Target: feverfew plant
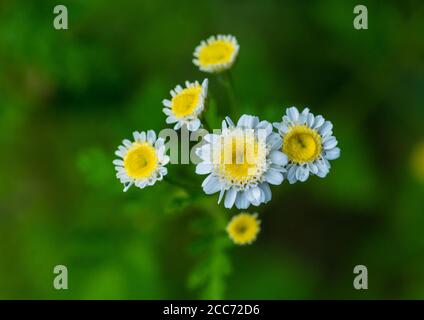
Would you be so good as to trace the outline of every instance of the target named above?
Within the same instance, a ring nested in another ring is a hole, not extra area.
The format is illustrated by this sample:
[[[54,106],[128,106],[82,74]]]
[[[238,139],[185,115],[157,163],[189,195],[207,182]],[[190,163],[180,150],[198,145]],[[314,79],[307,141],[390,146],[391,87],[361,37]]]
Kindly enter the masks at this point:
[[[307,107],[300,112],[296,107],[289,107],[279,122],[271,123],[254,115],[242,114],[232,114],[239,119],[235,123],[228,115],[222,121],[221,129],[212,130],[205,117],[208,101],[208,78],[200,81],[185,82],[185,87],[178,85],[170,91],[171,97],[162,101],[166,122],[183,137],[180,129],[196,134],[205,131],[200,144],[193,149],[199,160],[194,173],[207,176],[199,188],[207,195],[218,194],[217,202],[227,209],[236,208],[241,210],[224,224],[220,220],[215,224],[235,245],[246,245],[254,242],[260,231],[260,222],[257,213],[251,214],[245,210],[253,206],[257,207],[272,200],[272,188],[278,187],[285,179],[291,184],[298,182],[304,182],[314,175],[324,179],[329,173],[331,168],[330,161],[337,159],[340,155],[337,138],[333,135],[333,124],[320,115],[315,116]],[[133,185],[141,189],[152,186],[156,183],[163,180],[182,188],[186,182],[166,177],[168,172],[166,166],[171,161],[166,151],[164,139],[157,136],[153,130],[133,132],[133,141],[124,139],[115,154],[120,158],[113,161],[117,176],[126,191]],[[225,86],[229,100],[234,104],[234,95],[230,70],[236,61],[240,49],[237,39],[231,35],[219,35],[210,37],[195,48],[193,63],[203,72],[211,74]],[[216,249],[221,242],[218,238],[214,247],[216,265],[202,264],[216,269],[207,271],[211,274],[223,275],[228,273],[228,262]],[[194,276],[192,283],[198,284],[198,279]],[[215,288],[220,286],[211,279]],[[218,268],[219,262],[224,266]]]

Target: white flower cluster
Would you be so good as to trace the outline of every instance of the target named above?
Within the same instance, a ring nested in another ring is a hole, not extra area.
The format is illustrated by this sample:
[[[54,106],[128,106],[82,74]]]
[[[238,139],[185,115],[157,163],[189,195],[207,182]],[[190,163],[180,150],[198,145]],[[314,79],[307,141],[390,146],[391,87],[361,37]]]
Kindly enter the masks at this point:
[[[222,122],[221,129],[210,133],[203,137],[202,145],[194,151],[201,160],[196,167],[196,174],[207,175],[201,186],[206,194],[219,193],[218,204],[223,200],[225,208],[247,209],[250,205],[258,206],[271,200],[272,194],[270,185],[279,185],[286,179],[291,184],[305,181],[313,175],[323,178],[330,172],[330,161],[340,157],[340,150],[337,146],[338,142],[333,134],[333,125],[320,115],[314,116],[307,107],[300,112],[295,106],[287,109],[280,122],[273,123],[262,121],[256,116],[243,114],[235,124],[228,116]],[[154,131],[150,130],[146,132],[134,132],[134,141],[124,140],[115,153],[121,159],[113,160],[117,177],[124,186],[124,192],[132,185],[141,188],[153,185],[167,174],[166,166],[170,159],[165,153],[164,139],[157,137]],[[177,85],[170,93],[172,98],[163,100],[163,111],[167,117],[166,123],[174,125],[174,131],[183,128],[195,132],[203,125],[202,114],[205,110],[208,90],[208,78],[200,82],[186,82],[184,87]],[[236,37],[219,35],[204,41],[195,49],[193,62],[202,71],[210,73],[224,72],[233,65],[240,49]]]

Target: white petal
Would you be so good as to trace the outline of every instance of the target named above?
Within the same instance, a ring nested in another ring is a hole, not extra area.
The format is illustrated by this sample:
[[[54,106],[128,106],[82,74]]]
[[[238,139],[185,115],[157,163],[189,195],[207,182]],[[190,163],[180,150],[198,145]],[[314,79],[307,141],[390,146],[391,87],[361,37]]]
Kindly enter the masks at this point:
[[[140,140],[141,142],[145,142],[146,140],[146,131],[145,133],[144,131],[140,133]]]
[[[139,180],[135,181],[134,185],[137,187],[142,188],[144,188],[146,186],[147,182],[147,180],[142,179],[144,180]]]
[[[167,117],[165,121],[167,124],[171,124],[177,122],[178,120],[175,116],[171,115],[172,116]]]
[[[128,148],[130,148],[132,146],[132,142],[127,139],[125,139],[121,142]]]
[[[272,124],[265,120],[262,121],[257,124],[256,129],[265,130],[266,134],[266,136],[269,136],[271,134],[272,130]]]
[[[204,95],[205,96],[206,96],[208,88],[208,80],[209,79],[205,78],[202,83],[201,85],[202,87],[202,91]]]
[[[210,174],[205,180],[202,185],[203,187],[204,192],[207,194],[212,194],[217,192],[221,190],[221,184],[218,178],[212,174]]]
[[[237,208],[240,209],[246,209],[249,207],[250,203],[247,198],[246,193],[245,191],[241,191],[237,193],[236,201],[235,203]]]
[[[296,173],[298,166],[293,164],[289,169],[287,173],[287,178],[290,184],[292,184],[296,182],[297,181],[296,174]]]
[[[273,124],[273,128],[274,126],[277,130],[281,130],[280,129],[282,125],[282,122],[274,122]]]
[[[124,152],[121,150],[117,150],[116,152],[115,150],[115,155],[116,155],[121,158],[124,158]]]
[[[220,193],[218,199],[218,204],[220,204],[224,195],[226,190],[223,188],[221,188]]]
[[[213,177],[217,178],[212,174],[210,174],[210,175],[206,177],[204,181],[203,180],[201,187],[202,185],[202,188],[207,184],[209,183],[210,179],[215,178]]]
[[[296,179],[302,182],[306,181],[308,179],[309,175],[309,169],[304,167],[305,166],[299,166],[296,171]]]
[[[116,159],[118,160],[113,160],[113,164],[119,166],[123,166],[124,165],[124,161],[120,160]]]
[[[170,108],[172,105],[171,101],[167,99],[164,99],[162,102],[162,104],[166,107]],[[172,111],[166,108],[163,109],[163,110],[166,114],[165,109],[170,111]]]
[[[199,119],[195,119],[195,120],[189,122],[187,127],[188,127],[189,132],[190,131],[194,131],[198,130],[201,124],[200,120]]]
[[[259,118],[255,116],[247,115],[242,115],[237,123],[237,126],[240,127],[248,128],[252,129],[256,127],[259,122]]]
[[[230,117],[226,116],[225,119],[228,124],[230,127],[234,127],[235,126],[233,122]]]
[[[306,122],[307,126],[312,128],[314,123],[314,115],[311,113],[309,113],[307,117],[307,118]]]
[[[161,145],[157,147],[156,146],[156,151],[158,156],[161,156],[165,154],[166,147],[163,144]]]
[[[309,109],[307,108],[305,108],[300,115],[299,118],[298,122],[302,125],[306,123],[309,112]]]
[[[140,133],[138,131],[134,131],[133,134],[134,141],[139,141],[140,137]]]
[[[286,113],[289,118],[292,122],[297,122],[299,117],[299,112],[297,108],[295,107],[292,107],[288,108]]]
[[[161,161],[161,165],[167,165],[169,163],[170,159],[171,158],[167,155],[164,155]]]
[[[282,122],[278,123],[275,123],[273,124],[276,129],[281,133],[283,133],[283,134],[288,132],[289,130],[289,128],[287,124],[288,123]]]
[[[331,122],[329,121],[325,121],[325,122],[321,127],[319,130],[320,134],[323,136],[325,136],[329,134],[332,129],[333,126]]]
[[[208,161],[214,160],[212,159],[211,158],[211,144],[206,144],[200,147],[199,147],[195,150],[195,154],[203,160]]]
[[[308,163],[308,167],[309,171],[313,173],[313,174],[317,174],[318,172],[318,168],[316,164],[312,163]]]
[[[262,193],[260,188],[259,187],[255,187],[255,188],[250,189],[250,192],[252,196],[253,200],[251,203],[257,206],[258,205],[261,203],[261,197]]]
[[[163,176],[167,175],[168,171],[169,170],[165,167],[161,167],[160,170],[160,171]]]
[[[281,184],[283,180],[283,176],[280,172],[270,169],[264,175],[266,181],[271,184],[276,185],[277,185]]]
[[[275,164],[282,166],[286,165],[288,163],[288,159],[287,155],[286,155],[280,151],[276,150],[275,150],[271,152],[269,156],[271,161]]]
[[[162,111],[163,111],[165,115],[170,116],[174,114],[172,112],[171,109],[167,108],[163,108]]]
[[[151,144],[153,144],[155,142],[156,138],[156,133],[152,130],[148,130],[147,133],[147,141]]]
[[[280,135],[276,133],[272,133],[267,137],[267,141],[266,142],[271,149],[273,150],[280,149],[282,145],[282,139]]]
[[[259,186],[261,189],[264,195],[264,201],[265,203],[271,200],[272,196],[271,190],[269,184],[267,183],[261,183]]]
[[[274,170],[282,173],[287,171],[285,167],[275,164],[272,163],[270,166],[270,168]]]
[[[323,178],[328,174],[329,170],[329,168],[326,162],[322,160],[320,160],[316,162],[317,168],[318,166],[318,171],[316,175],[319,177]]]
[[[315,117],[315,120],[313,126],[314,129],[318,129],[320,127],[324,124],[325,120],[321,115],[319,115]]]
[[[133,179],[128,177],[129,176],[124,175],[126,176],[118,176],[117,174],[117,176],[121,183],[125,183],[133,181]]]
[[[262,189],[262,187],[261,189],[258,185],[258,187],[260,191],[260,196],[259,203],[258,205],[265,202],[265,194]]]
[[[225,197],[224,204],[225,207],[230,209],[234,205],[235,199],[236,201],[237,192],[235,188],[230,188],[227,192]]]
[[[340,149],[338,148],[333,148],[333,149],[325,151],[324,157],[329,160],[334,160],[340,157]]]
[[[332,148],[336,147],[338,142],[337,141],[335,137],[333,136],[329,137],[331,138],[326,139],[323,145],[324,149],[327,150],[334,149]]]
[[[154,145],[156,149],[161,148],[163,145],[164,147],[164,142],[165,142],[164,138],[160,137],[162,138],[158,138],[155,143]]]
[[[209,163],[204,162],[200,162],[202,163],[197,164],[195,172],[197,173],[195,174],[201,174],[201,175],[210,173],[212,171],[213,167],[213,165]]]

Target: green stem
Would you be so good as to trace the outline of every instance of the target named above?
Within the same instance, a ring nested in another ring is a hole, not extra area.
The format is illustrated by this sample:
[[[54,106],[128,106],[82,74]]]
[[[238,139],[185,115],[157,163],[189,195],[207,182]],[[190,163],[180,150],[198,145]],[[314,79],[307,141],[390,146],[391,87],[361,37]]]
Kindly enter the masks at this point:
[[[229,254],[229,249],[232,245],[225,232],[225,228],[228,217],[228,213],[216,207],[216,199],[211,199],[202,202],[202,211],[205,215],[197,218],[200,226],[198,237],[194,240],[193,247],[197,249],[194,253],[198,255],[198,260],[194,268],[190,274],[189,281],[191,288],[200,290],[200,299],[212,299],[216,300],[223,299],[227,285],[227,280],[231,272],[231,260]]]
[[[234,83],[231,72],[227,71],[223,73],[218,75],[218,78],[220,82],[226,90],[228,97],[231,112],[232,116],[236,118],[240,116],[238,113],[238,109],[236,96],[235,94]]]

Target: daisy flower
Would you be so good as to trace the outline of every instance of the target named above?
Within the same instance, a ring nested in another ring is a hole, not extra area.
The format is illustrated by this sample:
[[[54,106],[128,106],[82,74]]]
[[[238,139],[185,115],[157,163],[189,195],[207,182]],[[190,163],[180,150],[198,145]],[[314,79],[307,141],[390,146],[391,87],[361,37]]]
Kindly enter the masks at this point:
[[[199,116],[204,109],[208,86],[208,79],[204,79],[201,85],[196,81],[193,83],[186,81],[186,87],[184,88],[178,85],[174,89],[170,91],[172,98],[171,100],[165,99],[162,102],[165,107],[162,111],[167,115],[166,122],[167,124],[176,123],[173,130],[179,130],[184,124],[189,131],[195,131],[200,128],[201,123],[199,119]]]
[[[203,139],[204,144],[195,151],[202,161],[196,166],[196,174],[208,174],[202,185],[205,194],[212,194],[219,192],[218,204],[225,197],[224,204],[226,208],[232,208],[234,204],[238,209],[247,209],[251,204],[257,206],[270,200],[272,195],[269,184],[277,185],[282,184],[284,168],[288,161],[288,157],[280,151],[282,141],[280,136],[272,131],[272,125],[266,121],[260,121],[257,116],[243,115],[238,121],[236,126],[228,116],[222,123],[222,129],[220,134],[206,134]]]
[[[327,175],[331,167],[329,160],[337,159],[340,155],[340,150],[337,146],[338,142],[334,136],[332,130],[333,126],[330,121],[326,121],[321,115],[315,116],[306,107],[300,114],[296,107],[287,108],[286,115],[282,117],[282,122],[274,123],[274,127],[279,131],[283,141],[282,150],[289,158],[289,163],[286,168],[287,170],[285,174],[289,182],[292,184],[298,181],[305,182],[310,175],[316,175],[322,178]]]
[[[239,50],[239,46],[235,37],[231,35],[218,35],[209,37],[206,41],[201,41],[200,45],[195,48],[193,63],[202,71],[212,73],[218,73],[231,68],[237,56]]]
[[[115,153],[120,158],[113,161],[117,172],[116,176],[124,186],[124,192],[128,190],[133,183],[136,187],[142,188],[153,185],[156,181],[160,181],[167,173],[167,169],[165,166],[169,161],[169,157],[165,153],[164,138],[156,138],[156,133],[152,130],[145,132],[133,132],[134,143],[127,139],[123,140],[122,144]]]
[[[226,230],[229,236],[235,244],[241,245],[250,244],[255,241],[257,236],[260,231],[260,220],[257,219],[257,214],[241,213],[232,218],[228,224]]]

